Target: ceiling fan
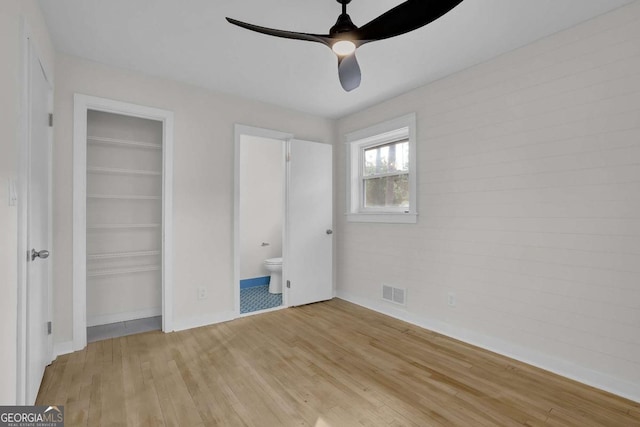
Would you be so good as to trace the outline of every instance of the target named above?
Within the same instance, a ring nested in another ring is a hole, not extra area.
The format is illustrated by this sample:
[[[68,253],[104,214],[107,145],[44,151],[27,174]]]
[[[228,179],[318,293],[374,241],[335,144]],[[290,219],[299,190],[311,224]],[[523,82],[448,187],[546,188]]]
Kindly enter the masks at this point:
[[[364,25],[360,27],[355,26],[347,12],[347,6],[352,0],[337,0],[342,6],[342,11],[335,24],[326,35],[304,33],[268,28],[247,23],[230,18],[226,18],[229,23],[257,32],[278,37],[316,42],[321,43],[332,49],[338,58],[338,72],[340,82],[345,91],[350,91],[358,87],[361,81],[361,72],[355,54],[355,50],[364,44],[397,36],[417,29],[441,17],[464,0],[408,0],[393,8]]]

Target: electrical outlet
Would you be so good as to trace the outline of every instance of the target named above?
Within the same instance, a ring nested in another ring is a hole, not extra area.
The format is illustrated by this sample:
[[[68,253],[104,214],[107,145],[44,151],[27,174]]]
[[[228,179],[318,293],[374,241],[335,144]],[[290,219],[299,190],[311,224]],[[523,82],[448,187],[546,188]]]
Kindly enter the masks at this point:
[[[449,292],[447,298],[448,305],[451,307],[455,307],[456,305],[456,297],[455,293],[451,292]]]
[[[199,287],[197,292],[198,300],[203,300],[207,298],[207,289],[204,287]]]

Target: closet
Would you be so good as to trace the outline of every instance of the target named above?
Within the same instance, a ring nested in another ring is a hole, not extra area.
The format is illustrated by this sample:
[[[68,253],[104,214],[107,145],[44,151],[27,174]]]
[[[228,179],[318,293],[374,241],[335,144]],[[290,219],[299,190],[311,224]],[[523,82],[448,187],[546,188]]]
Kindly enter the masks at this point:
[[[94,110],[87,110],[86,181],[86,317],[88,327],[159,316],[162,312],[162,218],[163,122]]]

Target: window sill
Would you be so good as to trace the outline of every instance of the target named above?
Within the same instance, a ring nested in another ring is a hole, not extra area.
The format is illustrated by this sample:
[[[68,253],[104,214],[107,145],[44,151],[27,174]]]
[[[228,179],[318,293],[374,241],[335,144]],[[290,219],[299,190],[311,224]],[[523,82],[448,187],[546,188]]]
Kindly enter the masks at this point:
[[[383,223],[395,223],[404,224],[417,223],[417,213],[393,213],[389,212],[383,213],[368,213],[346,213],[348,223],[349,222]]]

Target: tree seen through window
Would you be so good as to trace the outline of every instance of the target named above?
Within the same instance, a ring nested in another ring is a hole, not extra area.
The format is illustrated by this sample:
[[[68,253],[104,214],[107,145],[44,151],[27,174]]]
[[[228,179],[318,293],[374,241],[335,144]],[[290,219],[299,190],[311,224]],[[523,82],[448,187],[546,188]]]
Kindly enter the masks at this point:
[[[364,189],[364,207],[374,208],[379,207],[409,207],[409,144],[407,140],[393,142],[364,149],[363,181]]]

